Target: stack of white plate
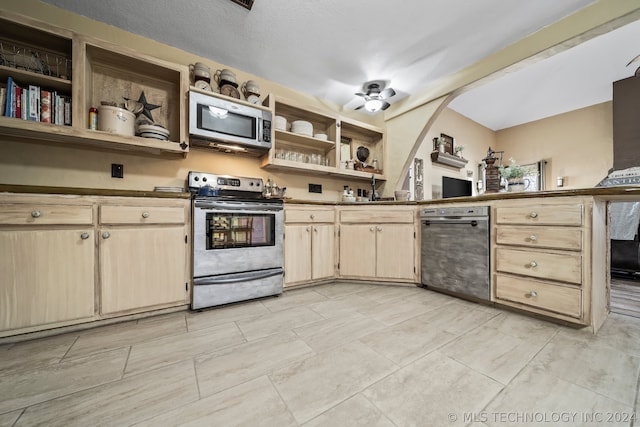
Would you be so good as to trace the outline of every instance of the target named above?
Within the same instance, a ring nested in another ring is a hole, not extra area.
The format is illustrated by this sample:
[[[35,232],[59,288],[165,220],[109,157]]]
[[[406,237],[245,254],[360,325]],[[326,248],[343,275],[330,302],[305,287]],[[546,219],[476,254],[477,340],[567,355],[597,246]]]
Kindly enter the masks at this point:
[[[313,126],[311,122],[300,120],[296,120],[298,121],[293,121],[291,124],[291,132],[308,136],[312,136],[313,134]]]
[[[274,126],[275,124],[275,129],[280,130],[286,130],[287,124],[287,120],[285,117],[276,115],[275,117],[275,121]]]
[[[161,140],[168,140],[169,135],[169,131],[165,128],[161,126],[157,125],[150,125],[140,124],[137,129],[137,135],[147,138],[151,138]]]

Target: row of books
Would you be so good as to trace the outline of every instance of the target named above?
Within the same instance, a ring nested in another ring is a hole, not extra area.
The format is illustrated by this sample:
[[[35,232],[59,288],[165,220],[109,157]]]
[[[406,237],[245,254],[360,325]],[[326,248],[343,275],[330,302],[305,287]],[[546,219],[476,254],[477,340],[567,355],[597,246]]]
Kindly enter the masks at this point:
[[[0,88],[0,116],[16,118],[59,125],[71,125],[71,98],[56,91],[49,91],[35,85],[21,87],[10,76],[7,82],[7,86]]]

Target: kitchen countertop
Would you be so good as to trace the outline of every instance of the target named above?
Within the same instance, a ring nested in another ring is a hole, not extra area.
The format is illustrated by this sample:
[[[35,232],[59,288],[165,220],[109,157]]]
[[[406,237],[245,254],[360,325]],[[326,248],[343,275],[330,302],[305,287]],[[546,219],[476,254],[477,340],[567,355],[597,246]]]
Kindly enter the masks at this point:
[[[489,193],[476,196],[426,200],[422,201],[386,201],[364,202],[344,202],[318,201],[295,199],[286,199],[284,203],[289,204],[333,205],[344,206],[375,205],[423,205],[453,203],[474,203],[487,201],[513,199],[526,199],[558,197],[583,196],[591,196],[607,200],[627,200],[631,197],[636,197],[640,201],[640,186],[621,186],[617,187],[599,187],[576,189],[557,190],[533,192],[510,192]]]
[[[168,192],[129,190],[106,189],[90,188],[64,187],[43,186],[21,185],[14,185],[0,184],[0,192],[13,193],[51,194],[70,195],[107,196],[134,197],[159,198],[167,198],[190,199],[192,195],[188,192]]]
[[[300,204],[312,205],[349,206],[380,205],[392,206],[441,204],[448,203],[473,203],[496,200],[580,196],[592,196],[608,200],[625,199],[636,196],[640,201],[640,186],[620,186],[618,187],[600,187],[532,192],[518,192],[512,193],[506,192],[492,193],[469,197],[464,197],[418,201],[404,201],[386,200],[371,202],[352,202],[307,200],[301,199],[285,199],[285,204],[291,205]],[[160,192],[156,191],[105,189],[93,188],[65,187],[21,185],[0,184],[0,192],[15,193],[50,194],[104,196],[171,198],[190,199],[192,195],[188,192]]]

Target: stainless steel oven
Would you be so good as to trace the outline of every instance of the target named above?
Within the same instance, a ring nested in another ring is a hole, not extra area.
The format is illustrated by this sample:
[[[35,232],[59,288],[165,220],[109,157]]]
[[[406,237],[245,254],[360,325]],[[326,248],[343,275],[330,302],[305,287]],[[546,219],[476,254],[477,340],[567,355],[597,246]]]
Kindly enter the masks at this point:
[[[193,287],[192,310],[283,293],[283,237],[284,217],[282,199],[267,199],[262,196],[262,179],[224,176],[194,172],[189,173],[189,188],[194,193],[193,208]]]

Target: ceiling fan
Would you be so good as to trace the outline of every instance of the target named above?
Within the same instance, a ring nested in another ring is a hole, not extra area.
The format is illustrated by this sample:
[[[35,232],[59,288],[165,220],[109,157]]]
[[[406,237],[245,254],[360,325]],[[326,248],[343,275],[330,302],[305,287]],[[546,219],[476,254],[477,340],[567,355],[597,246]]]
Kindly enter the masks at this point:
[[[389,98],[395,95],[397,93],[391,88],[385,88],[386,84],[384,81],[380,80],[366,82],[363,86],[364,93],[356,93],[355,95],[363,97],[365,101],[363,104],[355,108],[356,111],[364,107],[368,112],[375,112],[381,110],[385,110],[391,105],[385,99]]]

